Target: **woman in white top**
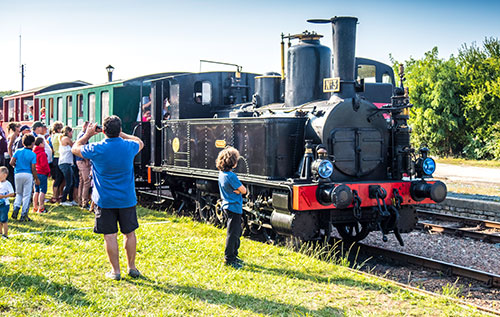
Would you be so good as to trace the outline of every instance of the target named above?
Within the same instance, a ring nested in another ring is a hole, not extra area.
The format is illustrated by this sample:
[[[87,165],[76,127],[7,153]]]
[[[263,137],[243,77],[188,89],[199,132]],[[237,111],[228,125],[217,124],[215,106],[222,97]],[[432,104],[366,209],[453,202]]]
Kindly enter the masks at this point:
[[[66,184],[63,191],[62,196],[61,205],[66,206],[74,206],[78,205],[73,199],[73,190],[74,186],[73,179],[73,169],[72,167],[74,160],[71,150],[73,144],[72,139],[73,132],[71,127],[67,126],[63,128],[63,134],[60,140],[59,151],[59,162],[58,160],[59,168],[64,176],[65,182]]]

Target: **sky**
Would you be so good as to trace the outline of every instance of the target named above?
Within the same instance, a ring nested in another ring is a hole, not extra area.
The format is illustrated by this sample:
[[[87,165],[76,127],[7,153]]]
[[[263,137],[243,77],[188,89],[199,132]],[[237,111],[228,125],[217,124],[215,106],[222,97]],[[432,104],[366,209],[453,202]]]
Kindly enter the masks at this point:
[[[323,35],[322,44],[331,47],[331,26],[327,24],[310,24],[305,21],[312,18],[330,18],[334,16],[355,16],[359,19],[356,44],[356,56],[369,58],[390,64],[390,54],[398,61],[421,57],[435,46],[439,49],[440,57],[445,58],[457,53],[462,44],[475,42],[481,44],[485,37],[499,37],[500,25],[500,1],[425,0],[421,1],[402,1],[374,0],[370,1],[304,0],[201,1],[189,0],[178,1],[162,0],[121,1],[91,0],[74,2],[66,0],[26,0],[22,1],[0,0],[0,91],[21,89],[19,54],[19,34],[22,34],[22,63],[26,64],[25,89],[66,81],[81,80],[96,84],[107,81],[106,66],[110,64],[115,68],[113,79],[125,79],[148,74],[172,71],[200,71],[200,60],[204,59],[238,64],[247,72],[261,73],[280,70],[280,33],[294,34],[309,30]],[[235,68],[202,64],[201,71],[230,70]]]

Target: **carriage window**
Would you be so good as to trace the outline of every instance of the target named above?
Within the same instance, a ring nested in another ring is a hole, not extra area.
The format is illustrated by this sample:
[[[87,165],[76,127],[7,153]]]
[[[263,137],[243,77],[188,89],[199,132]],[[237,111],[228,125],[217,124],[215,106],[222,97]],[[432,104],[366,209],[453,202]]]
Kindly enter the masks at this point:
[[[382,82],[385,83],[393,84],[392,79],[392,78],[389,74],[385,73],[382,76]]]
[[[77,124],[80,126],[81,124],[82,126],[84,121],[83,104],[83,96],[82,94],[78,94],[77,97],[77,116],[78,120]]]
[[[49,101],[49,113],[50,123],[52,123],[54,118],[54,105],[53,98],[50,98]]]
[[[95,93],[89,93],[88,98],[88,106],[89,106],[88,110],[89,116],[89,121],[91,122],[95,122]]]
[[[59,121],[62,121],[63,119],[62,112],[63,114],[63,101],[61,97],[57,98],[57,104],[58,110],[57,117]]]
[[[194,101],[199,104],[205,105],[209,105],[211,102],[211,83],[207,81],[199,81],[194,83]]]
[[[40,99],[40,104],[39,117],[41,121],[44,121],[46,118],[46,100],[44,99]]]
[[[103,123],[105,118],[109,116],[109,92],[105,91],[106,92],[101,92],[101,124]]]
[[[8,117],[9,119],[14,118],[15,120],[15,101],[13,100],[9,100],[8,103]]]
[[[68,96],[67,99],[67,106],[66,110],[67,124],[70,126],[72,126],[72,96]]]
[[[77,117],[81,118],[84,117],[83,106],[83,96],[82,94],[78,94],[77,97]]]
[[[22,108],[23,120],[27,121],[30,120],[30,121],[33,120],[34,116],[33,100],[31,99],[22,99]]]
[[[357,80],[364,79],[365,83],[375,83],[376,81],[376,66],[374,65],[358,65],[358,76]]]

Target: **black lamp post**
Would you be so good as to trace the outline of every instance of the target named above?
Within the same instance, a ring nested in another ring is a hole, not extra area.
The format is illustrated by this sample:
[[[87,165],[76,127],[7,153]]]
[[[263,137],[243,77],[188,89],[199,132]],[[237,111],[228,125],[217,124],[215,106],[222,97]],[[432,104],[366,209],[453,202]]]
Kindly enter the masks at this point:
[[[110,65],[109,64],[106,68],[108,75],[108,81],[111,82],[112,80],[112,74],[114,70],[114,67]]]

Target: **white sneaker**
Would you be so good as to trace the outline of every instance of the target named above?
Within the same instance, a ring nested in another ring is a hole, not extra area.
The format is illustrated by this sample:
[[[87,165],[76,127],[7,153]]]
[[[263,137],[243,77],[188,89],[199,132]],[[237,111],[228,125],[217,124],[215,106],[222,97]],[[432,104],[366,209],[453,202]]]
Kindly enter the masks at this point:
[[[68,201],[64,201],[66,202],[61,202],[61,205],[64,206],[72,206],[74,205],[70,202]]]
[[[74,206],[79,206],[77,202],[75,201],[71,201],[71,205]]]

